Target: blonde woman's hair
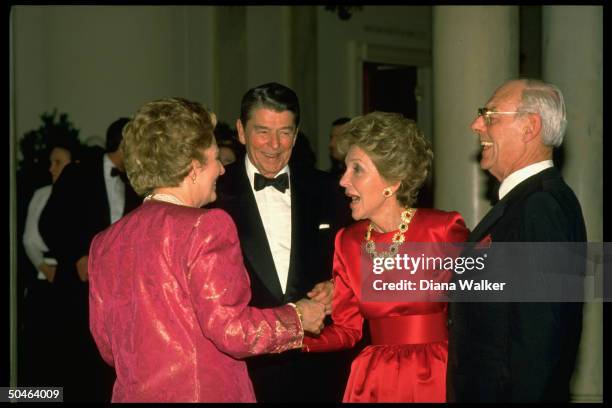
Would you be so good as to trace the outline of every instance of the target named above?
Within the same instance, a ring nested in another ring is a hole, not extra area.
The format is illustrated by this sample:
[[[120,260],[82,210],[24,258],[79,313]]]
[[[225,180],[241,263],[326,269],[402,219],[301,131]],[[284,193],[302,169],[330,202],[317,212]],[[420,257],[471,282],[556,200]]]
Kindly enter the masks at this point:
[[[214,113],[207,111],[201,104],[181,98],[166,98],[147,103],[139,109],[134,117],[123,129],[123,140],[120,147],[123,154],[127,176],[135,191],[141,195],[150,194],[155,188],[178,186],[189,173],[193,159],[205,165],[205,158],[202,151],[212,146],[214,142],[214,130],[216,119]]]
[[[338,138],[338,149],[342,155],[346,155],[351,146],[357,146],[368,155],[383,178],[390,182],[401,182],[396,194],[397,199],[403,207],[412,207],[416,201],[419,191],[426,179],[431,169],[433,154],[430,145],[419,128],[413,120],[405,118],[400,114],[375,111],[365,115],[356,117],[346,124],[343,132]]]

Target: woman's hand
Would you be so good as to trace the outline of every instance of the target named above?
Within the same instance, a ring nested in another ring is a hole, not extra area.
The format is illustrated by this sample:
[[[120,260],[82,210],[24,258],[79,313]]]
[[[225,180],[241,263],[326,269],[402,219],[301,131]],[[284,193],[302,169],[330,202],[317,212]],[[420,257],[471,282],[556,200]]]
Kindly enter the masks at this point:
[[[88,280],[88,256],[84,255],[76,262],[76,266],[78,274],[79,277],[82,282],[87,282]]]
[[[321,282],[316,284],[311,291],[308,292],[307,295],[310,299],[322,303],[325,307],[325,314],[330,316],[332,309],[332,304],[333,292],[334,286],[332,280]]]
[[[56,271],[56,266],[48,264],[44,262],[40,264],[39,269],[45,276],[46,278],[49,282],[53,282]]]
[[[321,303],[308,299],[302,299],[296,302],[296,309],[298,309],[302,324],[303,330],[314,334],[319,334],[324,326],[323,321],[325,317],[325,306]]]

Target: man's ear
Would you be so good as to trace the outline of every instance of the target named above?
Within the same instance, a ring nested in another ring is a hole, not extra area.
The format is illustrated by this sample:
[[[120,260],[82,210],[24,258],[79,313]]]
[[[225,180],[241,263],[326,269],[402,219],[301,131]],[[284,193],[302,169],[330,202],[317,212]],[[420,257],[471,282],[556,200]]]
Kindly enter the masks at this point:
[[[528,114],[527,119],[527,124],[524,130],[522,138],[523,142],[527,143],[531,141],[535,138],[540,137],[541,127],[541,118],[539,114]]]
[[[246,145],[246,141],[245,132],[242,124],[241,119],[237,119],[236,124],[236,128],[238,133],[239,139],[240,142],[244,145]]]

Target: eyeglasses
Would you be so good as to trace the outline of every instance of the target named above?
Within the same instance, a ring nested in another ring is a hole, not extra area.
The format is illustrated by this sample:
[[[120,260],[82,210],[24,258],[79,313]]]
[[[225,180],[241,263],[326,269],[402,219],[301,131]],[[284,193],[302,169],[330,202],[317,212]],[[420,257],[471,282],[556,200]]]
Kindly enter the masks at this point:
[[[484,107],[478,109],[478,116],[483,117],[484,121],[487,126],[489,126],[492,124],[492,120],[491,116],[494,115],[512,115],[522,113],[527,113],[529,112],[515,111],[494,111]]]

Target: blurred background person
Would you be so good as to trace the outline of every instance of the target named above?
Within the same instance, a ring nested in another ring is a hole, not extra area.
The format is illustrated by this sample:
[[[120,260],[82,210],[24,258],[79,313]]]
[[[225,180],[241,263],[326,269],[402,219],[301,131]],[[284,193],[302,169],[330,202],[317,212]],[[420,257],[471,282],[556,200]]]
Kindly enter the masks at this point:
[[[316,162],[316,156],[312,148],[309,140],[307,136],[300,129],[297,134],[295,143],[293,147],[291,156],[289,160],[289,166],[303,166],[307,168],[314,169]]]
[[[113,402],[255,402],[255,397],[243,358],[264,353],[278,353],[301,346],[305,329],[318,334],[323,324],[324,306],[307,298],[274,308],[258,309],[248,306],[251,292],[234,224],[228,214],[218,209],[200,209],[206,204],[216,199],[216,179],[224,173],[213,133],[216,117],[199,104],[180,98],[168,98],[144,104],[126,128],[123,148],[128,176],[138,193],[147,196],[143,205],[96,236],[92,244],[89,258],[91,330],[103,359],[115,367],[117,375],[112,398]]]
[[[371,345],[364,348],[354,360],[342,402],[445,402],[445,384],[448,347],[447,302],[367,301],[363,300],[363,270],[368,270],[368,265],[362,265],[361,252],[365,249],[369,258],[392,257],[401,252],[400,245],[404,242],[464,242],[469,232],[460,213],[412,207],[431,168],[433,154],[428,143],[414,122],[396,113],[374,112],[349,121],[338,142],[339,152],[346,154],[347,169],[340,181],[351,201],[352,218],[360,221],[341,230],[336,234],[333,267],[334,291],[332,303],[332,325],[327,326],[318,337],[307,337],[304,342],[304,350],[309,352],[330,351],[351,348],[361,339],[364,319],[369,323]],[[384,243],[388,251],[377,252],[376,244]]]
[[[30,286],[25,299],[25,322],[24,344],[28,351],[24,356],[27,360],[25,364],[33,369],[29,371],[28,384],[33,385],[52,384],[56,363],[53,358],[57,339],[56,322],[60,318],[57,314],[56,304],[59,300],[54,294],[53,281],[55,276],[57,261],[47,245],[41,236],[38,226],[40,215],[48,201],[53,185],[59,177],[65,166],[78,157],[79,145],[77,140],[72,141],[67,138],[65,142],[57,141],[50,149],[49,160],[50,164],[49,169],[52,183],[36,190],[29,202],[23,237],[23,245],[28,258],[37,271],[37,278]]]
[[[346,169],[346,166],[344,161],[345,155],[338,150],[337,143],[338,139],[346,128],[346,124],[351,120],[347,117],[340,117],[332,122],[329,141],[329,154],[331,165],[329,171],[335,179],[339,182]],[[338,194],[343,197],[347,208],[349,207],[350,201],[349,197],[345,195],[343,187],[338,183],[336,186],[338,190]],[[364,341],[367,341],[367,332]]]
[[[345,126],[351,119],[347,117],[340,117],[332,122],[331,127],[329,141],[329,155],[331,164],[329,171],[332,174],[339,180],[342,176],[346,168],[344,161],[344,156],[338,149],[337,144],[338,136],[342,133],[346,126]]]
[[[38,227],[38,223],[40,215],[48,200],[52,190],[52,184],[37,189],[34,193],[28,207],[23,242],[28,257],[32,263],[38,270],[38,279],[53,282],[57,261],[49,256],[45,256],[49,249],[40,235]],[[73,152],[69,146],[58,146],[52,147],[49,158],[50,162],[49,172],[52,178],[52,183],[55,183],[66,165],[72,161]]]
[[[245,151],[244,146],[239,141],[237,131],[224,122],[219,122],[215,128],[214,131],[216,142],[219,149],[219,156],[221,163],[225,166],[234,162],[235,161],[244,157]]]

